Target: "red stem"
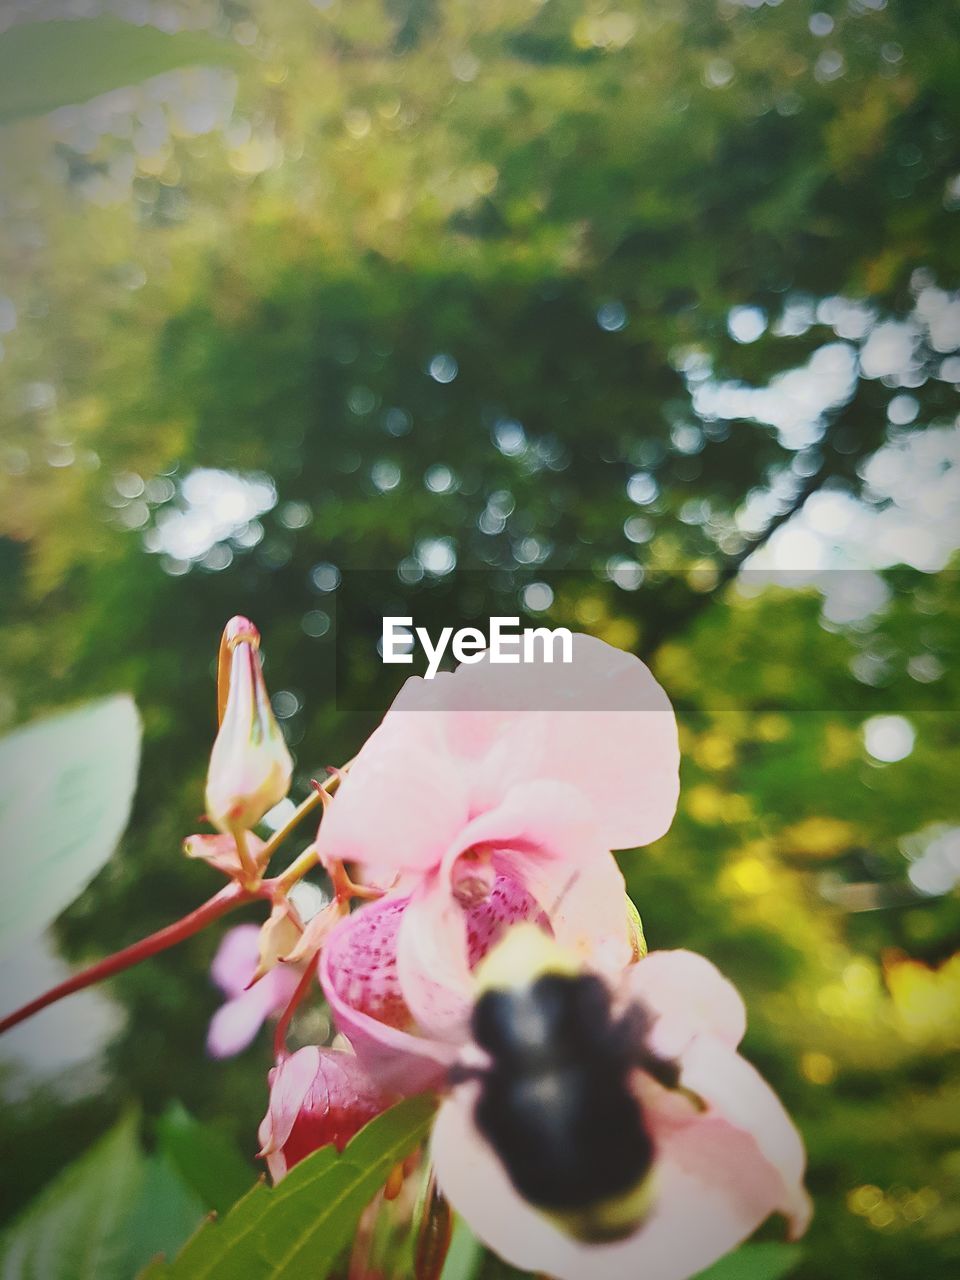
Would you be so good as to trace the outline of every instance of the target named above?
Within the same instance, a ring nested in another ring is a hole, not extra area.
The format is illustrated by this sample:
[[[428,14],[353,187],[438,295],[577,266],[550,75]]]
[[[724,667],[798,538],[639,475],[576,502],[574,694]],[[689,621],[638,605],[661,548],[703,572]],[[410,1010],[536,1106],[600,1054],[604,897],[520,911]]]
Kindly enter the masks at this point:
[[[286,1036],[294,1014],[309,990],[316,972],[316,959],[311,959],[308,964],[290,1000],[277,1022],[274,1038],[274,1055],[277,1062],[287,1057],[286,1042]]]
[[[195,910],[170,925],[107,957],[79,972],[12,1013],[0,1021],[0,1034],[6,1031],[63,998],[126,969],[181,942],[237,907],[261,897],[262,890],[252,891],[232,882]]]

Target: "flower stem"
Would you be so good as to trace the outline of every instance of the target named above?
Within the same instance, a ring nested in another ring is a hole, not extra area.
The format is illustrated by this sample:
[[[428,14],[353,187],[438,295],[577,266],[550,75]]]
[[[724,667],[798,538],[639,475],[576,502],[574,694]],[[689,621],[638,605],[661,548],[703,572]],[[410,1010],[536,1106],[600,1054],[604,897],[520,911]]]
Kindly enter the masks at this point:
[[[318,865],[319,857],[315,845],[310,845],[293,861],[281,875],[268,882],[276,891],[285,893],[301,880],[307,873]]]
[[[257,855],[257,863],[261,869],[266,867],[274,853],[280,845],[294,830],[307,815],[314,810],[336,791],[342,779],[342,775],[349,769],[354,761],[350,760],[321,784],[317,785],[308,797],[302,801],[288,821],[273,834]]]
[[[291,998],[280,1017],[276,1025],[274,1037],[274,1056],[278,1063],[287,1057],[286,1040],[287,1033],[294,1014],[309,990],[316,973],[316,964],[309,962]]]
[[[195,910],[170,925],[82,970],[15,1011],[0,1021],[0,1035],[65,997],[125,970],[142,961],[181,942],[241,905],[260,899],[273,900],[278,892],[282,894],[315,864],[316,858],[312,846],[292,864],[283,877],[262,881],[257,878],[274,852],[305,816],[330,796],[339,785],[342,775],[350,766],[352,760],[334,773],[302,802],[288,821],[266,843],[255,861],[245,845],[244,833],[237,833],[237,850],[246,874],[247,884],[233,882]]]
[[[123,971],[181,942],[236,908],[263,896],[262,891],[252,891],[232,882],[193,911],[172,924],[101,960],[76,974],[15,1011],[0,1021],[0,1034],[67,996]]]

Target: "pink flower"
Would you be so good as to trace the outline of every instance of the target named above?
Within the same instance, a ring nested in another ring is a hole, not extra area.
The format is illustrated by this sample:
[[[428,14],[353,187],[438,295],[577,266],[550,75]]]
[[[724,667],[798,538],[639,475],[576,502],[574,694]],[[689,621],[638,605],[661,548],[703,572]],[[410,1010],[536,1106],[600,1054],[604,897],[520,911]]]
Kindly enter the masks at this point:
[[[679,755],[675,719],[665,694],[641,661],[592,637],[576,635],[571,665],[464,665],[429,682],[412,677],[356,759],[322,822],[317,844],[322,859],[391,868],[402,878],[396,893],[405,903],[396,920],[395,982],[416,1033],[438,1043],[458,1044],[465,1038],[471,999],[469,914],[488,899],[498,884],[529,900],[527,919],[543,911],[556,938],[600,968],[617,973],[633,956],[623,879],[610,850],[648,843],[667,831],[677,804]],[[333,972],[328,960],[323,981],[342,1026],[358,1005],[349,992],[331,995]],[[350,941],[368,907],[338,929],[342,972],[351,971]]]
[[[226,625],[221,646],[222,719],[210,758],[206,788],[207,817],[222,832],[236,836],[258,824],[264,814],[286,796],[291,781],[292,761],[273,713],[263,677],[259,652],[260,636],[253,624],[243,617],[235,617]]]
[[[385,1088],[398,1095],[412,1094],[441,1084],[463,1041],[443,1040],[423,1033],[406,1001],[400,982],[397,941],[411,901],[409,896],[395,895],[365,906],[336,926],[320,955],[320,978],[338,1029],[347,1037],[365,1069]],[[535,900],[515,881],[500,876],[487,898],[466,910],[467,968],[471,971],[513,924],[531,919],[546,923]]]
[[[244,924],[231,929],[224,935],[211,966],[211,978],[228,998],[213,1016],[208,1030],[207,1049],[211,1056],[218,1058],[234,1056],[249,1046],[268,1017],[281,1011],[291,999],[299,981],[299,973],[293,966],[277,965],[250,987],[260,959],[260,928],[254,924]]]
[[[333,1143],[340,1152],[355,1133],[389,1104],[389,1099],[364,1071],[352,1054],[308,1045],[282,1061],[270,1073],[270,1098],[267,1112],[259,1128],[260,1154],[265,1157],[273,1180],[278,1182],[294,1164],[322,1146]]]
[[[653,1145],[648,1202],[633,1233],[614,1242],[584,1243],[520,1197],[494,1148],[481,1136],[473,1116],[481,1084],[468,1079],[442,1105],[434,1127],[431,1151],[440,1188],[481,1241],[515,1266],[565,1280],[621,1280],[627,1276],[643,1276],[645,1280],[686,1280],[740,1244],[773,1212],[786,1215],[793,1237],[802,1233],[810,1217],[810,1201],[802,1185],[805,1159],[801,1139],[772,1090],[737,1051],[746,1022],[739,993],[704,958],[685,951],[651,953],[626,972],[621,996],[644,1010],[648,1050],[658,1058],[670,1058],[680,1072],[678,1089],[654,1068],[635,1067],[631,1082],[644,1127]]]

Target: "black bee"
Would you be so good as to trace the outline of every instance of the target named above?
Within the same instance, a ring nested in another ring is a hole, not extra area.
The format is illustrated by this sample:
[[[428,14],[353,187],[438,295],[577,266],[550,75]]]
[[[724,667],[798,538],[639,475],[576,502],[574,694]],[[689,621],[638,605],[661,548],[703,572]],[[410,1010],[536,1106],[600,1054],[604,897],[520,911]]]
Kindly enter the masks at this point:
[[[678,1087],[678,1068],[645,1048],[650,1019],[637,1004],[616,1017],[607,987],[598,976],[583,973],[543,972],[525,985],[496,986],[481,993],[471,1014],[474,1042],[489,1055],[489,1067],[456,1070],[454,1079],[476,1079],[481,1083],[475,1109],[476,1126],[497,1154],[518,1193],[532,1205],[550,1215],[570,1234],[586,1240],[614,1239],[629,1233],[642,1221],[648,1206],[654,1148],[630,1077],[639,1066],[667,1088]]]

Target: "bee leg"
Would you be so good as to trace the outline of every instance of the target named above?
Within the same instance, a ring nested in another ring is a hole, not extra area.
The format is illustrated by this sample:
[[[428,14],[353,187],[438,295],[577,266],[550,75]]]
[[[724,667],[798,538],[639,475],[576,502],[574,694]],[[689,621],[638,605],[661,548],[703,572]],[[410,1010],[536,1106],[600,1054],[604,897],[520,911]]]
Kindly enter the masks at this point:
[[[680,1067],[675,1061],[663,1058],[648,1050],[644,1050],[637,1060],[637,1065],[665,1088],[673,1090],[680,1088]]]
[[[673,1090],[679,1088],[680,1068],[675,1061],[662,1057],[649,1048],[647,1042],[654,1020],[641,1004],[637,1003],[630,1006],[621,1017],[616,1028],[625,1056],[630,1063],[644,1071],[664,1087]]]
[[[472,1066],[461,1063],[455,1063],[448,1068],[446,1080],[449,1086],[454,1087],[461,1084],[481,1080],[486,1074],[486,1070],[479,1066]]]

